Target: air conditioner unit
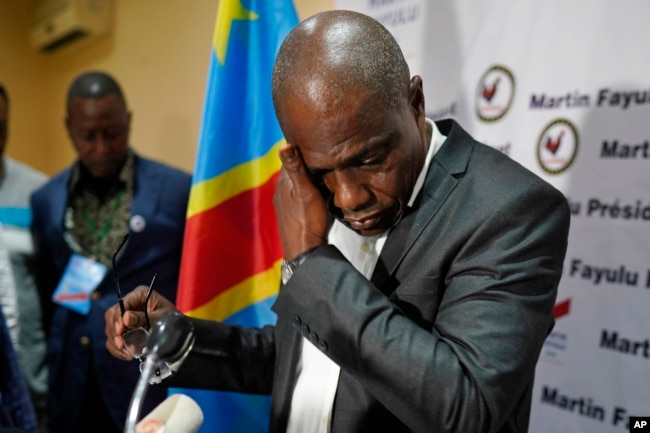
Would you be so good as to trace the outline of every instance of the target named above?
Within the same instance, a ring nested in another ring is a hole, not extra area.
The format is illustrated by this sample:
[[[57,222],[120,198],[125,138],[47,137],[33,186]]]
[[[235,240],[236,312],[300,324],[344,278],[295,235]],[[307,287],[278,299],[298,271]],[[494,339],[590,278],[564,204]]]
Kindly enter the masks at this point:
[[[30,41],[32,46],[40,52],[53,52],[65,46],[76,45],[83,40],[88,41],[108,33],[110,26],[111,0],[37,0],[33,22],[30,30]]]

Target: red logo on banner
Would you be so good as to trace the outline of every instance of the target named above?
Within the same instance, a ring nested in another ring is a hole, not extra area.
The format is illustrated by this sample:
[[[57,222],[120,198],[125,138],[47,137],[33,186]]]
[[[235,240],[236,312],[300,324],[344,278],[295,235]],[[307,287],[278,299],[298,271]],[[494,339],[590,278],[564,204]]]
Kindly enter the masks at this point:
[[[553,312],[555,319],[558,319],[569,314],[570,310],[571,300],[570,298],[566,300],[556,304],[554,307]]]
[[[557,153],[558,150],[560,146],[562,138],[565,132],[564,130],[561,130],[556,138],[553,138],[550,136],[547,137],[546,145],[545,145],[548,150],[553,154]]]
[[[496,93],[498,83],[500,82],[501,78],[502,77],[497,76],[494,80],[492,84],[488,86],[486,85],[483,86],[482,97],[488,102],[490,102],[493,98]]]
[[[501,65],[492,65],[480,79],[477,87],[476,98],[476,113],[479,119],[485,122],[493,122],[502,118],[509,110],[513,100],[515,87],[515,82],[514,77],[510,70]]]
[[[578,151],[579,143],[579,138],[577,130],[573,123],[566,119],[556,119],[548,124],[543,130],[538,138],[537,147],[537,160],[543,170],[549,174],[560,174],[569,168],[575,160]]]

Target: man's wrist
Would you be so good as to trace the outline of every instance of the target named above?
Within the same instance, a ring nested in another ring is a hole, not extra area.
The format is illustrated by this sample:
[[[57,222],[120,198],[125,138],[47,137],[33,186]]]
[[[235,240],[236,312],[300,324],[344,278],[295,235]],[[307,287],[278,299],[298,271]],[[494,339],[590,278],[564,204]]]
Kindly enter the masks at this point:
[[[303,252],[290,261],[283,259],[281,263],[281,274],[282,284],[286,285],[289,280],[298,267],[304,263],[307,258],[317,247],[315,247]]]

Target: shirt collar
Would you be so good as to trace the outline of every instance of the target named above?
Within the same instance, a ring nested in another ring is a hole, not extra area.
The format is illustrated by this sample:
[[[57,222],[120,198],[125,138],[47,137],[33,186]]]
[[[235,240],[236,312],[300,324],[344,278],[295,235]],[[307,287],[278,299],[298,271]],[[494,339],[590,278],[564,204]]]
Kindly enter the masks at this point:
[[[407,204],[410,207],[412,207],[417,196],[423,187],[426,176],[432,160],[435,155],[446,139],[446,136],[441,133],[434,122],[431,119],[425,118],[425,127],[430,137],[429,147],[426,155],[424,164],[414,186],[411,196]]]

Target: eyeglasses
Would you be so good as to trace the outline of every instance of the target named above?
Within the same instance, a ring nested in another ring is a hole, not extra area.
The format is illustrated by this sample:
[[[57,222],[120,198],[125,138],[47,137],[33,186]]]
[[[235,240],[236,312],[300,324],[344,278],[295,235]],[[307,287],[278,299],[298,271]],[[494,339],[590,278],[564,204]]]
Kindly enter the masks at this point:
[[[158,274],[155,274],[150,284],[145,296],[143,311],[145,318],[146,326],[128,330],[122,336],[124,340],[127,351],[135,358],[141,362],[146,350],[146,342],[148,335],[148,330],[150,327],[150,322],[147,309],[148,302],[158,278]],[[124,315],[125,309],[117,272],[116,258],[128,239],[130,234],[126,233],[117,249],[115,251],[112,258],[112,269],[115,287],[117,292],[119,308],[122,316]]]
[[[139,361],[139,368],[142,373],[145,367],[144,358],[146,356],[147,340],[149,336],[150,322],[147,309],[148,302],[158,278],[158,274],[155,274],[146,293],[144,302],[143,311],[145,317],[146,327],[142,327],[130,329],[122,334],[126,349],[132,357]],[[116,262],[116,258],[128,239],[129,235],[127,232],[112,257],[112,269],[115,287],[117,292],[119,308],[122,316],[124,315],[125,309],[117,272]],[[162,362],[156,367],[149,380],[150,383],[159,383],[165,378],[171,375],[171,369],[167,362]]]

